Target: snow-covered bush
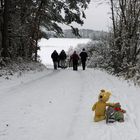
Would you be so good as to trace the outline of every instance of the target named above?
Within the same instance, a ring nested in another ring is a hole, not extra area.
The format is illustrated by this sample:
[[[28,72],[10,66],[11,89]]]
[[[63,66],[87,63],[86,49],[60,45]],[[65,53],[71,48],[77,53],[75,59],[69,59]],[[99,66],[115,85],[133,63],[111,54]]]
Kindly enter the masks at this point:
[[[45,69],[46,67],[42,64],[38,62],[26,60],[22,60],[24,59],[20,57],[18,57],[17,60],[13,61],[12,60],[10,64],[9,62],[6,66],[2,67],[1,66],[0,73],[0,77],[8,77],[12,75],[17,74],[17,75],[21,75],[26,72],[33,71],[41,71]],[[10,78],[6,78],[8,79]]]
[[[107,69],[108,68],[110,63],[109,48],[107,43],[105,42],[100,41],[96,42],[94,41],[90,43],[85,46],[88,53],[89,59],[87,65],[88,67],[97,68],[103,68]]]
[[[95,42],[93,41],[86,45],[85,46],[86,49],[88,53],[89,57],[87,64],[88,67],[93,68],[98,68],[103,69],[112,74],[123,77],[127,80],[131,80],[132,81],[136,84],[140,84],[140,59],[134,66],[134,64],[127,61],[126,62],[125,56],[122,60],[120,64],[118,64],[118,57],[115,57],[114,53],[112,49],[109,45],[109,42],[105,41],[101,41]],[[115,51],[116,55],[118,54]],[[119,57],[119,52],[118,55]]]

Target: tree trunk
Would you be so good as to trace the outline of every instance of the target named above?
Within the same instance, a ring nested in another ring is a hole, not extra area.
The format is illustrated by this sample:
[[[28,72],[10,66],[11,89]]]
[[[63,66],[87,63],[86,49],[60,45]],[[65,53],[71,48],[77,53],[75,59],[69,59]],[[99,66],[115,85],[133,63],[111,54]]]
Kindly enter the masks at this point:
[[[8,4],[8,0],[5,0],[4,3],[4,9],[3,18],[3,22],[2,37],[2,46],[3,50],[1,55],[4,57],[9,57],[8,48],[8,11],[9,7]]]
[[[39,34],[38,36],[39,30],[41,19],[41,17],[40,12],[43,5],[43,0],[42,0],[36,13],[36,16],[34,20],[35,26],[35,32],[33,32],[32,38],[35,39],[36,42],[35,47],[35,61],[37,61],[38,49],[38,40]]]
[[[3,0],[0,0],[0,5],[1,3],[0,7],[3,8],[4,4],[3,6]]]
[[[111,4],[111,8],[112,18],[113,26],[114,38],[116,38],[116,30],[115,21],[114,8],[114,4],[113,0],[110,0]]]

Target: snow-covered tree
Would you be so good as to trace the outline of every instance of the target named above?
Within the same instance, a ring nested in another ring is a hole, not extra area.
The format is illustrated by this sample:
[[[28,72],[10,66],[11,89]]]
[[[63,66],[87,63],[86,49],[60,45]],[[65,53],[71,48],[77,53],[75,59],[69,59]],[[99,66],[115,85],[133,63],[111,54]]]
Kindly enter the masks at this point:
[[[135,66],[137,63],[139,58],[140,52],[140,46],[139,42],[140,38],[140,2],[136,0],[110,0],[112,14],[113,32],[111,47],[112,51],[112,60],[114,63],[114,67],[117,73],[118,72],[126,70],[128,70],[130,66]]]
[[[42,34],[41,27],[45,27],[47,31],[51,31],[56,32],[60,36],[63,32],[61,28],[61,24],[64,24],[70,26],[75,34],[78,35],[78,29],[71,26],[72,22],[75,22],[81,25],[84,23],[83,18],[85,18],[85,14],[84,11],[88,6],[90,0],[23,0],[21,1],[17,0],[11,1],[13,0],[1,0],[0,3],[0,25],[2,25],[2,29],[1,27],[0,30],[2,41],[0,53],[1,51],[0,56],[7,57],[15,58],[19,56],[31,59],[33,54],[35,54],[35,60],[37,60],[37,50],[39,49],[37,45],[38,41],[44,34]]]

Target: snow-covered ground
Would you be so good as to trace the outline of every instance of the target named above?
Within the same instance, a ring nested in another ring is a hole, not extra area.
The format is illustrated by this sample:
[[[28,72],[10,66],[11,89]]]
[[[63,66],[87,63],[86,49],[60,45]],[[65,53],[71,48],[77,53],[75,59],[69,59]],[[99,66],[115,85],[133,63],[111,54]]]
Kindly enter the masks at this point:
[[[117,78],[99,70],[91,69],[86,69],[84,72],[80,66],[79,71],[74,71],[70,68],[64,70],[62,69],[54,70],[50,67],[46,67],[48,68],[40,71],[33,71],[22,73],[18,73],[12,76],[7,80],[0,76],[0,140],[140,140],[140,93],[140,88],[136,87],[131,84]],[[125,123],[119,123],[107,124],[103,121],[96,123],[93,120],[93,116],[94,114],[91,110],[92,106],[97,100],[100,89],[104,88],[111,91],[112,95],[109,102],[120,102],[122,106],[127,112],[125,115]],[[47,53],[51,53],[55,49],[61,50],[62,49],[69,49],[68,42],[64,42],[59,48],[59,43],[55,44],[58,40],[54,42],[54,46],[51,44],[47,46],[46,41],[41,43],[41,58],[44,63],[49,62]],[[49,48],[48,52],[43,48]],[[74,39],[72,43],[76,42]]]
[[[57,69],[59,70],[47,69],[41,72],[32,73],[24,74],[18,77],[13,76],[12,80],[5,80],[0,79],[0,140],[68,140],[134,140],[140,140],[140,107],[139,109],[140,101],[140,88],[130,85],[126,82],[118,79],[104,72],[98,70],[90,69],[86,69],[84,72],[80,67],[78,71],[74,71],[70,68],[65,70]],[[92,106],[97,100],[99,92],[103,88],[107,89],[113,92],[109,102],[120,102],[122,106],[127,112],[125,116],[125,123],[119,123],[107,124],[103,121],[97,123],[93,122],[93,113],[91,110]]]
[[[38,53],[41,58],[40,58],[43,64],[48,65],[52,65],[51,53],[55,50],[57,50],[57,51],[59,54],[62,49],[66,51],[67,52],[70,48],[74,48],[73,49],[77,47],[80,44],[86,44],[92,40],[88,39],[84,39],[68,38],[51,38],[48,40],[43,38],[43,39],[40,40],[38,44],[40,47],[40,51],[38,51]]]

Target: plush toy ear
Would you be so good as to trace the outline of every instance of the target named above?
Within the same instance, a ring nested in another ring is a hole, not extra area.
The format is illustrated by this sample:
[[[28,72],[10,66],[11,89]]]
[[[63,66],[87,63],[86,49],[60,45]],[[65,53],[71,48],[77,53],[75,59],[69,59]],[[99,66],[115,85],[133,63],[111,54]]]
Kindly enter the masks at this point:
[[[103,89],[101,89],[101,92],[105,92],[105,90]]]

